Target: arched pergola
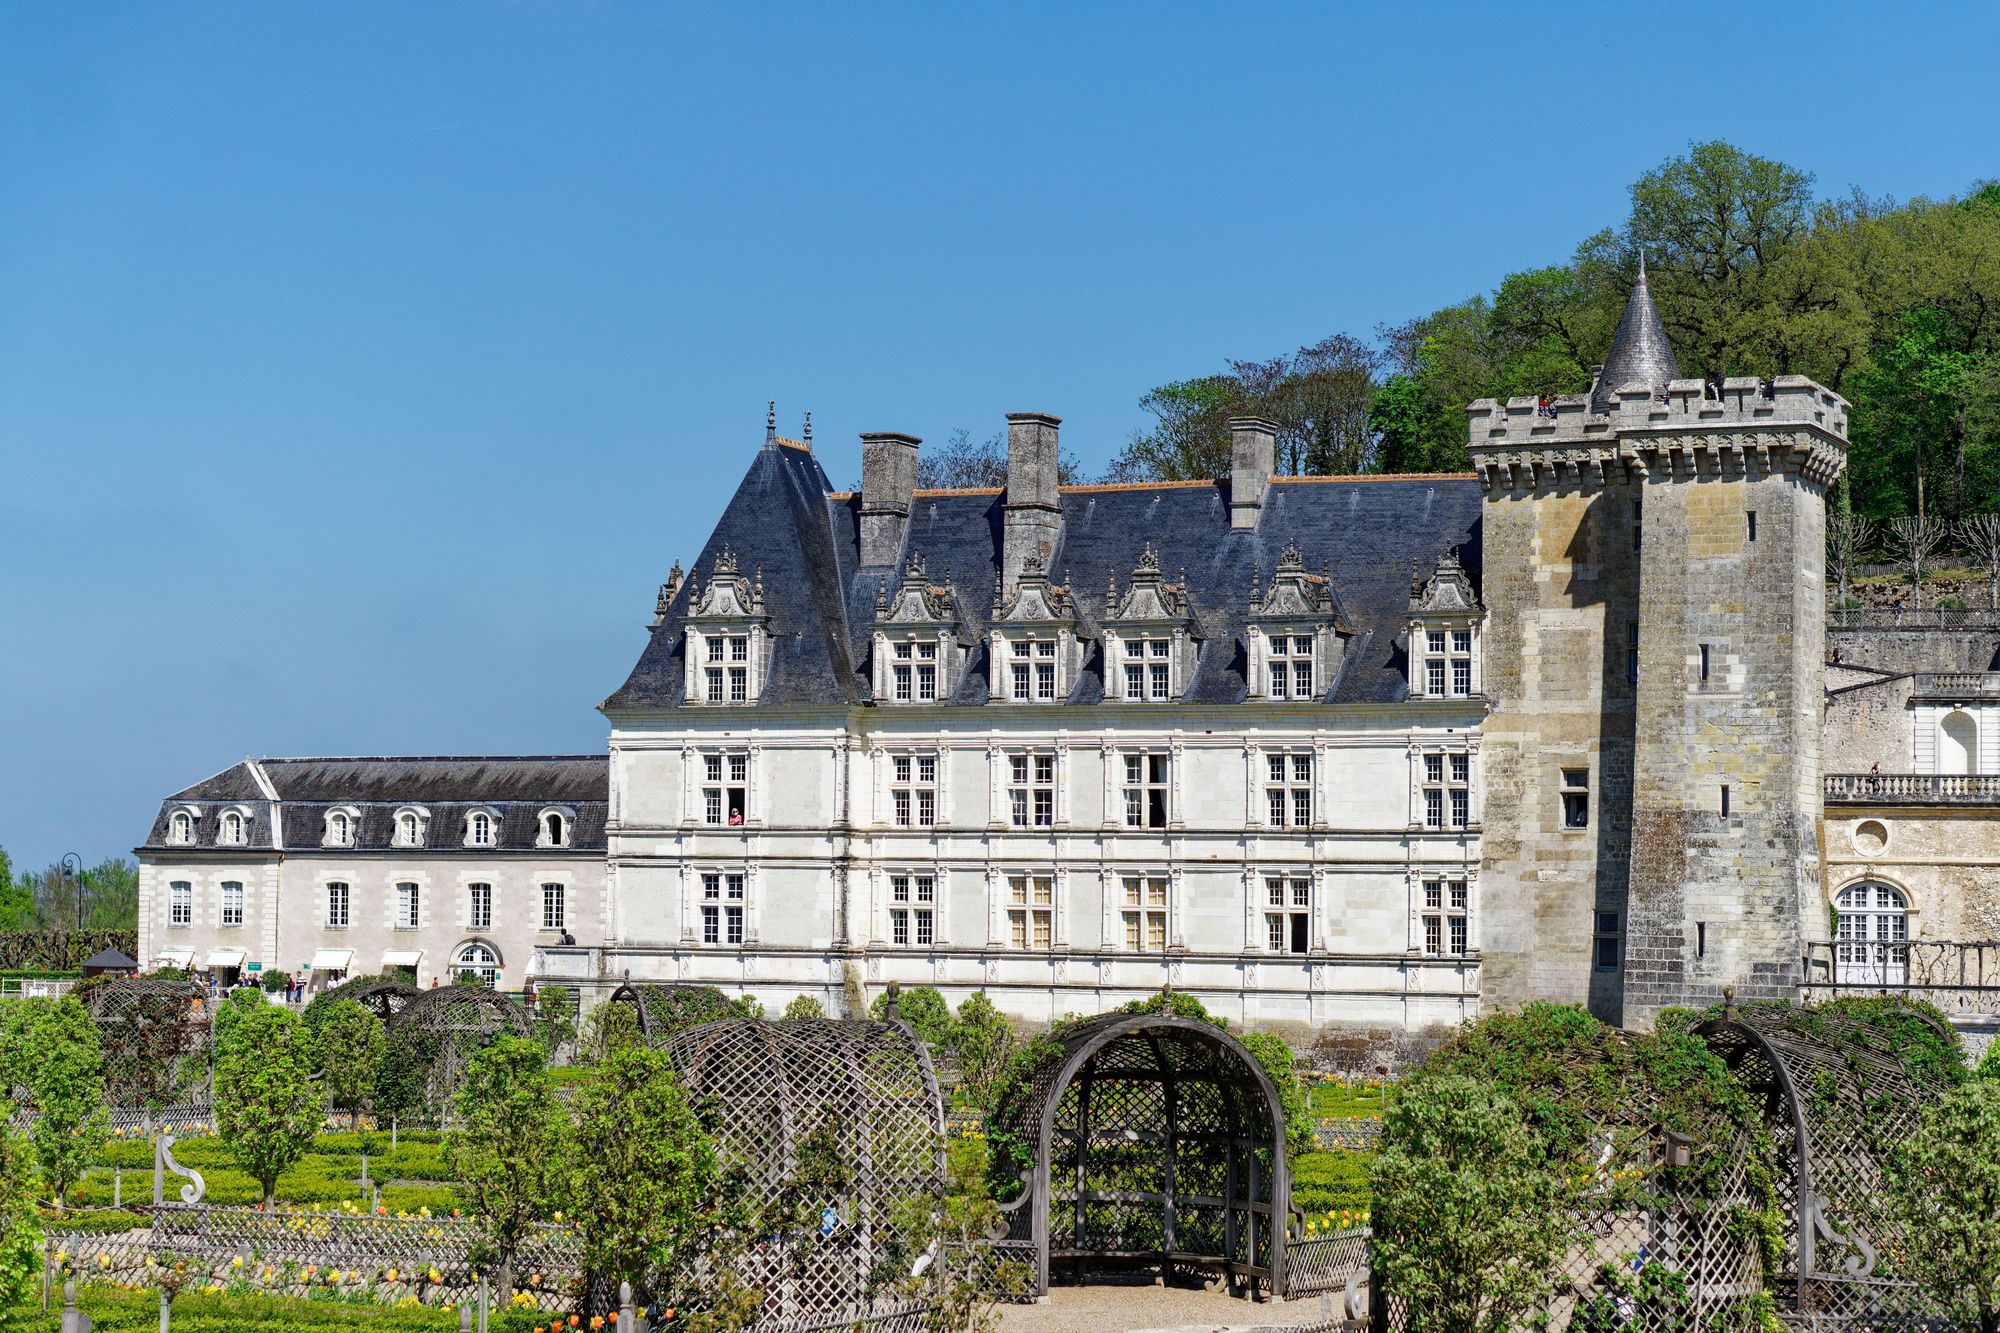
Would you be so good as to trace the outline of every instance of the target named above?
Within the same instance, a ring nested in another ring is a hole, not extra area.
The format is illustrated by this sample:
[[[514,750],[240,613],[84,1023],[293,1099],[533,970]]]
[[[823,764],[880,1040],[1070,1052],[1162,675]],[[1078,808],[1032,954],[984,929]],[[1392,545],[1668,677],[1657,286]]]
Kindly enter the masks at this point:
[[[672,983],[634,983],[627,980],[608,996],[608,1002],[629,1004],[634,1008],[641,1040],[653,1048],[661,1047],[675,1032],[699,1024],[746,1017],[741,1006],[715,987]]]
[[[323,993],[329,1001],[350,1000],[358,1003],[386,1023],[396,1016],[422,993],[415,987],[393,978],[376,978],[370,980],[344,984]]]
[[[1033,1156],[1022,1196],[1009,1206],[1011,1242],[1032,1240],[1035,1287],[1044,1292],[1058,1264],[1156,1264],[1163,1273],[1207,1272],[1275,1294],[1284,1293],[1290,1184],[1284,1119],[1276,1087],[1241,1042],[1210,1022],[1157,1014],[1119,1012],[1056,1031],[1053,1048],[994,1113],[994,1136],[1019,1145]]]
[[[420,991],[388,1019],[387,1034],[390,1044],[411,1043],[426,1066],[425,1101],[434,1106],[441,1104],[459,1087],[465,1062],[504,1034],[526,1038],[533,1035],[533,1017],[527,1009],[504,994],[482,986],[454,985]]]
[[[131,1108],[205,1105],[209,1101],[213,1008],[204,987],[194,981],[130,976],[81,987],[82,999],[98,1031],[103,1052],[107,1102],[114,1106]]]

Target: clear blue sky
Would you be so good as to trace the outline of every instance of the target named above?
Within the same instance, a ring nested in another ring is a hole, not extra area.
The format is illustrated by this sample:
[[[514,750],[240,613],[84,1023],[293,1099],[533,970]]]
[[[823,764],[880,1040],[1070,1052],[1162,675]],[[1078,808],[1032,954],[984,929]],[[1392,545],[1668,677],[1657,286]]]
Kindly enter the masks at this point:
[[[1993,173],[1995,9],[1824,4],[1691,7],[1456,5],[684,6],[550,3],[0,5],[0,844],[30,868],[73,849],[90,861],[134,846],[160,797],[248,754],[597,752],[606,727],[594,708],[637,658],[655,587],[674,559],[691,557],[760,440],[767,397],[790,434],[807,408],[835,484],[858,476],[857,431],[991,432],[1010,409],[1063,415],[1065,443],[1096,469],[1140,419],[1134,402],[1149,386],[1347,331],[1362,335],[1566,254],[1585,233],[1623,219],[1628,182],[1692,140],[1718,136],[1813,170],[1823,193],[1945,194]]]

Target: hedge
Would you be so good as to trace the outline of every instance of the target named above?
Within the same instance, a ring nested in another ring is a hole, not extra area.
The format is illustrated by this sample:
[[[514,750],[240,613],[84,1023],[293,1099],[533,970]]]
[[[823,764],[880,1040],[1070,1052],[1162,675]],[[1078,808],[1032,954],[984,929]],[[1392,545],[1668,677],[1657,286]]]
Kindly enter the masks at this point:
[[[382,1333],[454,1333],[459,1325],[457,1313],[449,1308],[416,1306],[402,1307],[321,1299],[304,1299],[251,1295],[184,1293],[172,1304],[173,1333],[334,1333],[357,1328]],[[92,1318],[99,1333],[157,1333],[160,1297],[155,1290],[125,1291],[102,1284],[80,1288],[77,1307]],[[7,1310],[0,1326],[42,1333],[59,1333],[61,1299],[52,1297],[50,1311],[42,1313],[38,1296],[34,1302]]]

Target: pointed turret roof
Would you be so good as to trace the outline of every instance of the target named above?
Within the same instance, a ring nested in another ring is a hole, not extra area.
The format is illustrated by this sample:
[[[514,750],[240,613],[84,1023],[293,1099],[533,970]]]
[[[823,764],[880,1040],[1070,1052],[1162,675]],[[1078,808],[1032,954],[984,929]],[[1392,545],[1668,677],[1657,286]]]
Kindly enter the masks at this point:
[[[1657,390],[1679,376],[1677,361],[1650,291],[1642,252],[1638,274],[1602,372],[1593,387],[1591,407],[1595,413],[1607,413],[1616,405],[1615,392],[1626,383],[1639,382]]]

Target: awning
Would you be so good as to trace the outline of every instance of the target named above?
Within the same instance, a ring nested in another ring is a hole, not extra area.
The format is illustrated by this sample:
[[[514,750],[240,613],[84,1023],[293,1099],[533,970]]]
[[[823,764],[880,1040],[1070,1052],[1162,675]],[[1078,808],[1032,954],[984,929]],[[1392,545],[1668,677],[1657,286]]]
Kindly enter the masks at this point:
[[[246,957],[245,951],[240,949],[214,949],[209,952],[206,958],[205,967],[209,970],[224,968],[242,968]]]
[[[185,970],[191,965],[193,957],[193,949],[164,949],[159,952],[156,962],[156,966],[170,967]]]
[[[386,968],[417,968],[423,959],[423,950],[387,950],[382,957],[382,966]]]
[[[354,950],[348,949],[325,948],[317,950],[311,959],[310,970],[317,971],[345,971],[349,970]]]

